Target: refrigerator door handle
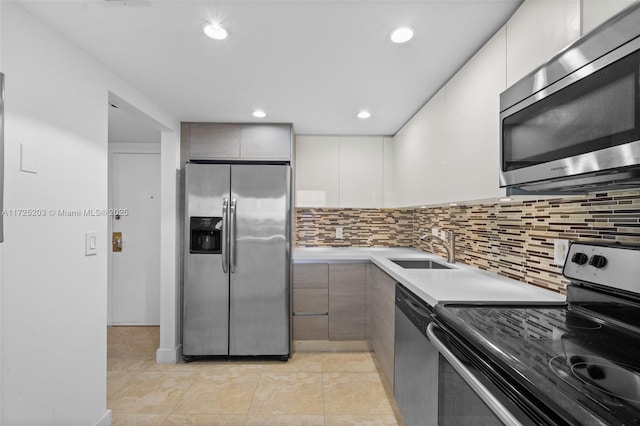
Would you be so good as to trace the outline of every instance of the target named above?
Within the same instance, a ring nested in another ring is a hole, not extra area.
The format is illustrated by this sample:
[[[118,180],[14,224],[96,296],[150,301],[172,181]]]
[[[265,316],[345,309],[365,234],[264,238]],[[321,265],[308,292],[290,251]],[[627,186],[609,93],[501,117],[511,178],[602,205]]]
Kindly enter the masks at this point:
[[[230,269],[231,273],[236,273],[236,249],[235,245],[236,241],[236,217],[237,201],[234,197],[231,201],[230,210],[230,233]]]
[[[228,271],[228,266],[229,262],[228,255],[228,212],[229,208],[228,203],[228,199],[224,198],[223,202],[222,211],[222,233],[221,250],[222,268],[225,275]]]

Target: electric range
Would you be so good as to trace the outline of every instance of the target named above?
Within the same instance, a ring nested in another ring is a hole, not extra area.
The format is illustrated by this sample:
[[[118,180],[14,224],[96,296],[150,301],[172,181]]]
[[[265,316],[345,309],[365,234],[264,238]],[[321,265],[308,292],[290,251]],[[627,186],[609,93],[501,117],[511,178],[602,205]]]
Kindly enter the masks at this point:
[[[640,247],[586,243],[574,243],[570,247],[563,273],[571,282],[567,289],[567,301],[563,304],[512,305],[508,304],[483,305],[443,304],[435,306],[435,328],[439,337],[431,340],[443,340],[457,354],[466,354],[462,363],[481,377],[488,394],[499,394],[503,404],[497,404],[506,414],[499,417],[503,424],[640,425]],[[495,399],[490,396],[482,398],[490,406]]]

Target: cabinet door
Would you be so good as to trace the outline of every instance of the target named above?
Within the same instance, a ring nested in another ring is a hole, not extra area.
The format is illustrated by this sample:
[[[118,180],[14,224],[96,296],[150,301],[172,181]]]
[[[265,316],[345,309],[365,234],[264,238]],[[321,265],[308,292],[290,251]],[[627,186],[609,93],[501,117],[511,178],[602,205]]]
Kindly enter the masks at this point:
[[[564,1],[528,1],[523,3],[509,20],[506,26],[507,35],[506,74],[507,87],[516,82],[542,64],[580,36],[580,0],[566,0]]]
[[[371,304],[369,308],[371,316],[371,321],[370,342],[379,363],[390,386],[393,387],[394,379],[394,348],[395,326],[395,281],[378,267],[372,264],[371,269],[371,281],[370,290],[372,294],[370,298]]]
[[[497,94],[505,90],[505,51],[506,47],[505,32],[502,28],[446,85],[446,109],[447,143],[440,146],[446,161],[442,176],[447,185],[443,201],[449,202],[504,197],[506,191],[499,187],[498,173],[500,161],[500,148],[499,99]]]
[[[635,1],[633,0],[582,0],[582,34],[586,34]]]
[[[287,161],[291,159],[292,136],[291,126],[287,124],[267,124],[263,125],[249,124],[240,125],[240,155],[242,159],[286,160]]]
[[[339,137],[331,136],[297,136],[296,141],[296,207],[339,207],[339,178],[340,144]]]
[[[238,159],[240,156],[240,126],[236,124],[204,123],[189,123],[189,159]]]
[[[366,282],[365,264],[329,264],[329,340],[365,340],[365,308],[366,298],[365,294]]]
[[[340,137],[340,154],[339,207],[352,208],[382,208],[383,174],[383,137],[346,137]]]

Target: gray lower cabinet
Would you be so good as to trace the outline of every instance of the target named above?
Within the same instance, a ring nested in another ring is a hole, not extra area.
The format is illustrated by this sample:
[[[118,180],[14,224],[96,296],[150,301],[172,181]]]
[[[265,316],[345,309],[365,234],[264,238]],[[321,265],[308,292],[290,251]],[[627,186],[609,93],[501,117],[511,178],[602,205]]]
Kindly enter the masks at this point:
[[[396,282],[376,265],[364,263],[353,264],[293,264],[293,332],[294,340],[340,340],[347,341],[368,340],[374,352],[389,385],[393,388],[394,376],[395,291]]]
[[[293,340],[329,340],[328,325],[328,291],[329,269],[327,264],[293,264]]]
[[[361,263],[357,264],[329,264],[329,340],[366,340],[365,330],[366,310],[366,264]]]
[[[368,265],[364,263],[356,264],[294,264],[293,271],[293,340],[326,340],[341,341],[366,340],[366,272]]]
[[[394,344],[395,322],[395,290],[396,282],[376,265],[371,265],[371,279],[368,283],[367,295],[368,339],[387,380],[389,385],[393,388],[394,378]]]

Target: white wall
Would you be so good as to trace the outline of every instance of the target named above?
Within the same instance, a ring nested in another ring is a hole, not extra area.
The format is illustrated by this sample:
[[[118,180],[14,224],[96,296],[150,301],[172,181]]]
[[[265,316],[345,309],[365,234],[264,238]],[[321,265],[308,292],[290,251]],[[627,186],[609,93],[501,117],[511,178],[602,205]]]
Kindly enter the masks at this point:
[[[3,2],[1,49],[3,69],[7,76],[6,101],[6,180],[5,205],[7,209],[33,208],[46,210],[47,217],[7,217],[2,274],[1,320],[2,358],[2,423],[8,425],[60,424],[69,425],[88,425],[108,420],[106,403],[107,250],[109,245],[106,217],[55,217],[48,212],[52,209],[99,209],[107,207],[107,123],[109,90],[167,127],[167,132],[178,128],[177,121],[115,75],[26,13],[18,5]],[[100,247],[99,254],[89,257],[84,256],[84,234],[88,231],[97,231]],[[33,162],[36,173],[19,172],[20,143],[24,143],[33,153],[26,159]]]

